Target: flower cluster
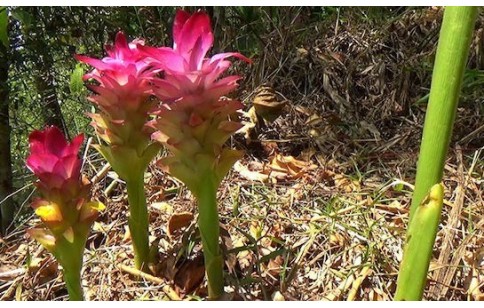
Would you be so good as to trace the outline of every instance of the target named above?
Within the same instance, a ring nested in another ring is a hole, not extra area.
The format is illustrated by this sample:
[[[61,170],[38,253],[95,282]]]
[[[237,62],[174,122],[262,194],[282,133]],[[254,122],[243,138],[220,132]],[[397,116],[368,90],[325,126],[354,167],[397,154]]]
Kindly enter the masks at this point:
[[[144,40],[138,40],[128,43],[124,34],[120,31],[116,36],[114,46],[106,45],[107,58],[99,59],[91,58],[76,54],[77,59],[95,68],[84,76],[84,80],[93,80],[97,83],[87,85],[95,94],[88,98],[99,108],[99,113],[88,114],[93,120],[92,124],[98,136],[104,140],[108,146],[98,145],[99,150],[123,179],[131,178],[131,169],[139,173],[145,170],[149,162],[159,150],[159,146],[150,141],[150,130],[146,125],[149,118],[149,111],[156,106],[156,101],[151,99],[152,91],[150,80],[160,71],[153,68],[144,54],[139,48],[144,45]]]
[[[88,229],[103,208],[101,203],[88,201],[89,185],[86,179],[81,177],[80,171],[82,162],[77,155],[84,138],[82,134],[74,138],[71,143],[67,142],[63,135],[57,127],[51,126],[42,131],[34,131],[29,135],[30,154],[27,160],[27,167],[40,179],[35,183],[43,197],[35,199],[32,205],[36,213],[48,229],[33,229],[28,232],[41,242],[46,243],[48,248],[54,246],[56,238],[63,236],[72,242],[75,230],[79,228]]]
[[[167,171],[185,183],[199,201],[200,216],[199,221],[200,231],[202,235],[210,298],[218,298],[223,290],[223,258],[218,244],[219,236],[216,194],[219,184],[233,164],[244,153],[224,146],[227,140],[241,127],[238,111],[244,107],[241,102],[224,97],[236,88],[239,76],[221,77],[232,64],[227,58],[234,57],[249,62],[251,61],[239,53],[223,53],[207,57],[214,40],[209,17],[204,11],[193,14],[180,10],[175,17],[173,31],[174,47],[148,47],[141,39],[128,42],[123,32],[117,34],[113,45],[106,45],[107,56],[101,59],[76,54],[76,59],[94,67],[84,77],[93,93],[88,99],[96,106],[96,113],[89,114],[96,133],[105,143],[94,145],[126,183],[130,210],[129,223],[135,256],[135,264],[138,269],[147,270],[150,259],[148,214],[144,192],[144,173],[149,163],[164,145],[172,155],[162,159],[158,162]],[[104,205],[97,202],[88,202],[89,185],[81,178],[81,160],[76,156],[83,141],[83,135],[77,136],[71,143],[67,142],[61,132],[55,127],[49,127],[42,131],[34,131],[30,137],[31,154],[27,160],[27,165],[39,178],[37,185],[43,197],[34,201],[33,206],[47,228],[30,230],[31,235],[35,237],[57,257],[66,271],[66,280],[71,298],[83,298],[79,275],[82,264],[82,254],[89,229]]]
[[[239,76],[220,77],[232,64],[227,58],[236,57],[249,62],[251,61],[239,53],[223,53],[214,55],[210,58],[205,57],[212,46],[214,37],[211,29],[210,20],[206,13],[198,12],[191,15],[184,11],[178,11],[175,17],[173,32],[174,43],[173,48],[165,47],[158,48],[142,46],[140,48],[149,58],[151,64],[163,72],[163,78],[156,77],[150,78],[155,87],[153,93],[164,103],[153,113],[158,117],[152,124],[156,131],[151,137],[165,145],[173,155],[159,161],[168,172],[182,180],[196,195],[201,177],[193,177],[194,173],[200,175],[209,172],[215,176],[218,183],[242,154],[242,152],[222,147],[230,136],[243,126],[238,119],[237,111],[243,108],[243,104],[237,101],[222,97],[236,88]]]
[[[81,133],[69,143],[59,129],[53,125],[41,131],[34,131],[29,135],[30,153],[26,162],[28,168],[37,176],[38,180],[35,184],[41,193],[41,197],[34,200],[32,206],[45,227],[33,228],[26,232],[38,241],[55,256],[63,268],[66,285],[72,300],[83,300],[83,295],[80,279],[84,247],[90,230],[93,223],[104,208],[102,203],[94,201],[89,201],[89,191],[90,185],[87,179],[83,178],[81,174],[82,160],[77,156],[84,137]]]

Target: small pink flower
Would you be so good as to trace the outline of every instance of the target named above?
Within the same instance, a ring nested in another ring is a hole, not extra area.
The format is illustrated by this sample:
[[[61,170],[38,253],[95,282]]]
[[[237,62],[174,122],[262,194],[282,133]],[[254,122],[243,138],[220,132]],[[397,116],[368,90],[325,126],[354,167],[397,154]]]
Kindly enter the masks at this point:
[[[83,134],[78,135],[69,144],[60,130],[54,126],[50,126],[41,131],[36,130],[31,133],[29,137],[30,149],[30,154],[26,162],[27,167],[38,177],[42,185],[49,189],[56,188],[60,189],[67,182],[72,179],[78,180],[80,177],[81,161],[77,155],[84,138]]]
[[[222,74],[231,66],[231,62],[225,59],[232,57],[236,57],[250,63],[250,59],[236,52],[217,54],[210,58],[206,58],[207,53],[212,46],[214,40],[209,17],[206,13],[200,11],[190,16],[188,12],[180,10],[176,14],[173,28],[174,48],[163,47],[159,48],[141,46],[137,46],[151,58],[152,65],[164,71],[164,79],[154,77],[150,78],[155,86],[154,92],[158,97],[166,102],[171,102],[188,95],[202,96],[208,99],[215,99],[230,92],[237,87],[237,81],[241,78],[237,76],[230,76],[219,79]]]
[[[159,71],[152,69],[146,58],[145,54],[140,51],[139,46],[145,45],[143,40],[135,40],[130,43],[128,43],[124,34],[120,31],[116,36],[114,45],[106,45],[105,48],[108,56],[101,59],[92,58],[81,55],[75,55],[75,59],[95,67],[90,73],[84,75],[85,80],[92,79],[97,81],[100,85],[88,85],[89,88],[98,94],[89,99],[115,119],[122,119],[126,117],[129,112],[135,111],[141,108],[144,101],[151,93],[151,87],[147,78],[151,77]]]

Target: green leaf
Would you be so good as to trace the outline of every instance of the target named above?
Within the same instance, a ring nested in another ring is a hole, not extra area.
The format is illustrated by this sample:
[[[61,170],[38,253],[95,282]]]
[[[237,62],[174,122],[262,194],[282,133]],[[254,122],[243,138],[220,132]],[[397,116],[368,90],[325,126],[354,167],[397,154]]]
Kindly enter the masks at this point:
[[[19,7],[12,11],[11,10],[11,14],[13,18],[21,22],[25,28],[30,28],[33,18],[31,14]]]
[[[287,251],[285,248],[280,248],[282,249],[276,250],[260,258],[258,262],[261,263],[263,263],[269,261],[270,259],[274,259],[278,256],[281,255]]]
[[[404,187],[405,186],[401,183],[397,183],[399,184],[395,184],[393,188],[394,188],[394,190],[398,192],[402,192]]]
[[[71,93],[76,94],[80,93],[84,90],[84,86],[82,78],[84,73],[84,71],[81,65],[82,64],[77,64],[70,77],[70,79],[69,88]]]
[[[9,43],[8,32],[7,27],[8,29],[8,19],[7,8],[5,7],[0,7],[0,40],[3,45],[8,49],[9,47]]]

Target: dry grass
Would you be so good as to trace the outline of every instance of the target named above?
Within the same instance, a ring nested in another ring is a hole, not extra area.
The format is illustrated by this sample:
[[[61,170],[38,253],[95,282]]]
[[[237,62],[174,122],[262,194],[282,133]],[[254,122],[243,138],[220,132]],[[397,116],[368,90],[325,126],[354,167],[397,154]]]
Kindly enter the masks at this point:
[[[272,123],[259,122],[250,134],[250,141],[240,134],[232,140],[233,145],[248,152],[238,169],[231,172],[219,190],[222,239],[226,260],[228,300],[391,300],[394,295],[411,195],[425,106],[419,103],[428,91],[432,55],[435,49],[442,10],[429,8],[402,12],[398,17],[367,26],[353,16],[342,15],[320,24],[305,25],[301,11],[288,27],[293,31],[270,31],[261,38],[269,42],[261,57],[255,59],[240,93],[249,106],[260,83],[268,84],[275,90],[278,99],[287,101],[283,114]],[[127,202],[125,188],[111,173],[99,177],[94,194],[109,207],[96,224],[86,247],[83,282],[88,300],[118,300],[199,299],[206,297],[200,241],[194,220],[187,219],[184,230],[167,230],[167,224],[174,215],[186,212],[197,214],[192,196],[181,184],[152,166],[146,180],[150,213],[151,239],[159,251],[152,276],[137,276],[125,270],[134,265],[129,235],[126,231]],[[424,298],[430,300],[480,300],[484,298],[484,181],[484,148],[482,90],[465,88],[445,169],[445,204]],[[33,241],[25,238],[25,230],[39,222],[33,218],[23,223],[11,234],[0,241],[0,300],[61,300],[67,297],[61,274],[53,258]],[[267,171],[275,154],[298,157],[301,164],[316,165],[295,175],[286,170]],[[469,63],[470,67],[483,69],[482,38],[484,23],[480,15]],[[102,169],[103,163],[91,149],[85,169],[92,177]],[[249,174],[265,175],[266,182],[254,181]]]

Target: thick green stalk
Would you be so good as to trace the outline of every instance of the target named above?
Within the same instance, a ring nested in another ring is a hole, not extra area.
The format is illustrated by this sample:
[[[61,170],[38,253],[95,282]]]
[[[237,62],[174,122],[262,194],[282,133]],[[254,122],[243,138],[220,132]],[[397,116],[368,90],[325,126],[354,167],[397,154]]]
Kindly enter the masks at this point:
[[[463,75],[466,64],[477,12],[477,7],[447,7],[444,13],[433,72],[429,101],[425,121],[417,170],[415,189],[411,207],[410,220],[418,206],[429,191],[432,186],[441,182],[445,160],[448,149],[461,88]]]
[[[149,262],[149,229],[148,213],[144,189],[144,172],[138,172],[131,178],[126,180],[126,184],[127,188],[130,216],[128,220],[133,246],[135,257],[134,255],[136,269],[145,270]]]
[[[63,270],[64,278],[69,295],[69,300],[72,301],[82,301],[84,300],[80,274],[81,272],[81,268],[77,269],[64,268]]]
[[[144,188],[144,174],[151,160],[156,156],[162,146],[154,142],[147,145],[148,141],[141,139],[146,137],[138,134],[130,137],[129,140],[138,140],[140,145],[133,144],[125,146],[115,145],[97,145],[96,148],[110,164],[118,174],[120,178],[126,181],[130,216],[128,220],[133,246],[136,268],[140,270],[146,270],[149,262],[149,229],[148,212]]]
[[[415,211],[415,217],[410,223],[408,228],[404,250],[404,257],[400,266],[396,295],[394,300],[421,300],[425,287],[427,279],[427,274],[440,219],[443,201],[443,188],[442,184],[436,184],[431,189],[430,193]]]
[[[64,279],[69,295],[69,301],[84,301],[83,291],[81,283],[81,273],[83,262],[83,255],[87,238],[89,232],[90,226],[85,228],[79,225],[79,229],[75,233],[72,244],[64,236],[58,237],[56,241],[56,247],[54,253],[58,261],[62,266]]]
[[[412,201],[409,224],[403,258],[400,269],[397,284],[396,300],[421,300],[425,288],[428,269],[441,212],[443,196],[443,189],[441,185],[435,185],[441,182],[447,152],[453,127],[462,80],[477,12],[477,7],[449,7],[445,9],[436,56],[432,80],[429,102],[426,115],[419,159],[417,169],[416,183]]]
[[[222,296],[224,289],[224,283],[223,270],[224,262],[220,247],[219,240],[220,231],[219,228],[219,220],[216,196],[217,188],[216,182],[212,175],[202,177],[201,185],[196,195],[198,199],[199,207],[199,219],[198,223],[202,241],[205,265],[208,287],[209,299],[215,300]]]

